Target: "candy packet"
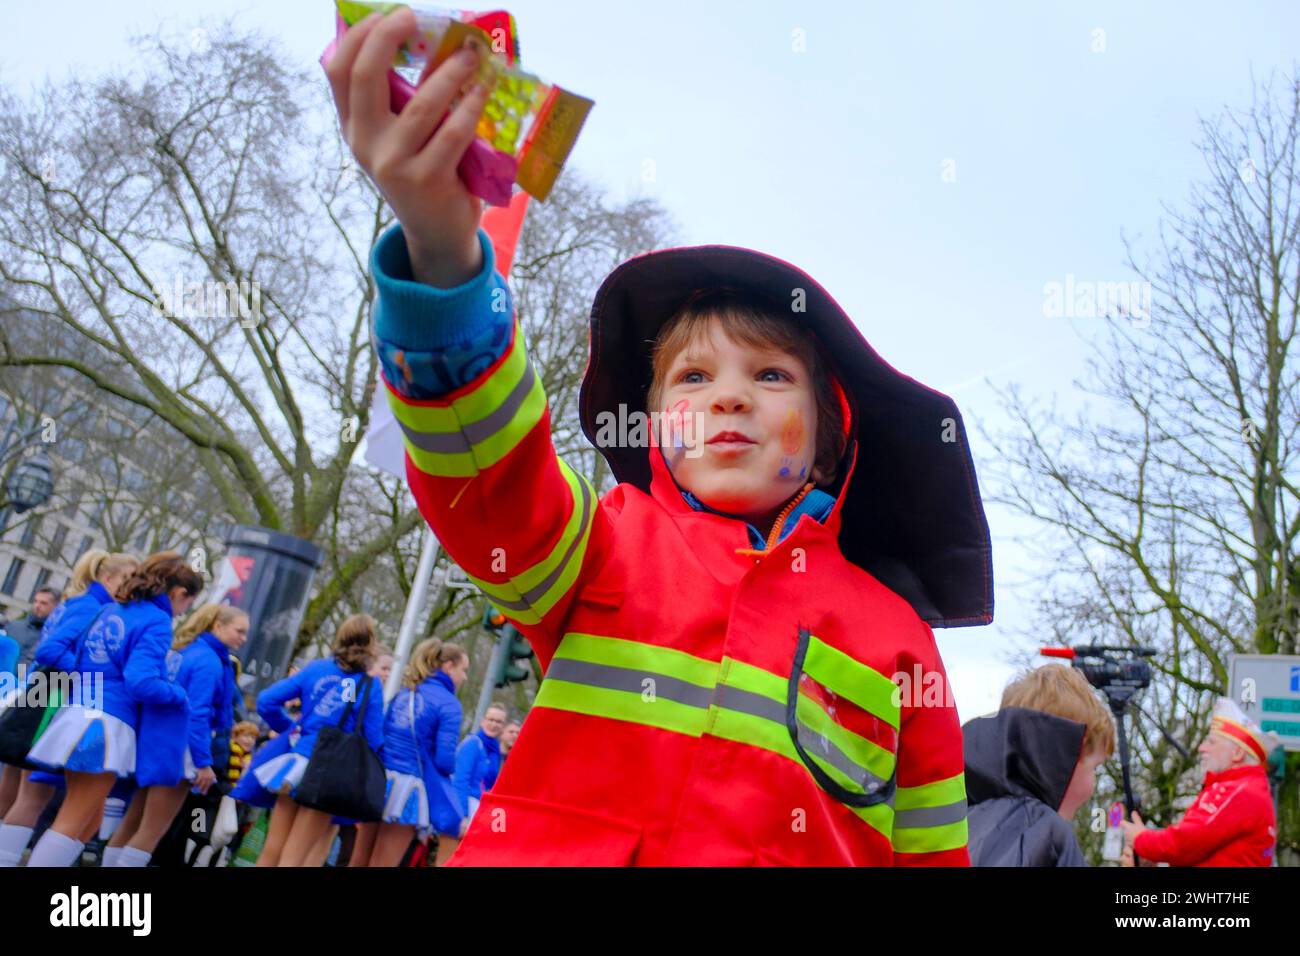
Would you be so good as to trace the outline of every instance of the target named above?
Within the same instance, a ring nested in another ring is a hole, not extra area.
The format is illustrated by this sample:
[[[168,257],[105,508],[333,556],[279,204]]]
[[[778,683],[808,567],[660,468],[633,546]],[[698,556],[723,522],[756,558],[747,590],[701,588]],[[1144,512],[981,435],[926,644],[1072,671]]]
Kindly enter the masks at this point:
[[[514,183],[539,200],[547,198],[594,102],[548,83],[520,68],[518,34],[514,19],[507,11],[477,13],[414,7],[418,33],[400,48],[389,77],[391,107],[398,112],[415,92],[415,84],[430,62],[436,67],[466,44],[476,46],[481,54],[476,79],[491,91],[474,140],[457,169],[469,190],[495,206],[509,205]],[[336,0],[338,34],[321,58],[325,63],[345,30],[374,12],[385,13],[406,4],[360,0]]]

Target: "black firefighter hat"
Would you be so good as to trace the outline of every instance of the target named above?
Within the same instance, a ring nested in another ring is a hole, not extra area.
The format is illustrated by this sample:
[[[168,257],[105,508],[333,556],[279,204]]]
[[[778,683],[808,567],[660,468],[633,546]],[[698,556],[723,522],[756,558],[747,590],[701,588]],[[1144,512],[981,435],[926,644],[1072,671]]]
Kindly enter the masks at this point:
[[[812,332],[848,401],[852,425],[846,460],[857,456],[843,505],[839,543],[845,556],[908,601],[924,621],[935,627],[982,625],[993,619],[991,542],[965,429],[955,401],[895,370],[876,353],[834,299],[807,274],[780,259],[738,247],[708,245],[651,252],[624,262],[605,279],[595,296],[590,319],[591,352],[580,395],[580,414],[585,435],[596,445],[597,421],[602,412],[643,411],[652,377],[651,348],[660,328],[693,294],[721,288],[742,290],[775,303],[799,304],[788,313]],[[651,471],[645,447],[601,447],[617,479],[649,492]]]

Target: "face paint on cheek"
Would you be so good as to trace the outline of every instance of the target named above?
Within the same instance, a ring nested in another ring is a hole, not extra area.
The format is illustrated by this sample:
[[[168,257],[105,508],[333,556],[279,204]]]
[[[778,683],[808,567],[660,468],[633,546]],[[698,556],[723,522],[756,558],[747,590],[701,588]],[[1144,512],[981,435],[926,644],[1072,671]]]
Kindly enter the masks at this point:
[[[665,411],[665,426],[667,433],[667,443],[671,450],[669,461],[670,466],[675,466],[685,454],[687,449],[685,437],[685,415],[689,407],[689,400],[681,399]]]
[[[787,414],[783,423],[780,438],[783,454],[787,456],[793,456],[802,448],[804,437],[804,428],[802,418],[797,411],[792,409]]]
[[[808,468],[806,460],[796,460],[796,456],[804,448],[805,430],[803,419],[797,410],[791,409],[787,414],[783,422],[780,435],[780,442],[783,455],[777,477],[785,479],[795,478],[801,480],[806,476]]]

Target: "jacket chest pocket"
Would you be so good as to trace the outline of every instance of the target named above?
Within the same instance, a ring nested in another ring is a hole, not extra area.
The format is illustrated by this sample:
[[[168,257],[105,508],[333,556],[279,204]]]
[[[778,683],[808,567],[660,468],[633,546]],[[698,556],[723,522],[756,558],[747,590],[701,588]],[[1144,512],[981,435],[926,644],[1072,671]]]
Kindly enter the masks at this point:
[[[812,634],[807,628],[800,628],[787,690],[785,721],[795,752],[821,788],[846,805],[861,808],[892,802],[895,786],[899,714],[896,685],[885,676]]]

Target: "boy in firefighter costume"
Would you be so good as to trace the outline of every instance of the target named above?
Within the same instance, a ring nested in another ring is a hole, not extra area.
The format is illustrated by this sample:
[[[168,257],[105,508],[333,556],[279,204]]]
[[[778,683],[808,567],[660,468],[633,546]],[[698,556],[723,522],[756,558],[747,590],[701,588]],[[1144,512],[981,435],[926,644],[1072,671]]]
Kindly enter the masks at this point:
[[[1201,792],[1177,824],[1163,829],[1148,828],[1134,811],[1134,822],[1121,822],[1125,838],[1140,859],[1180,866],[1271,867],[1276,843],[1276,815],[1266,771],[1268,755],[1277,744],[1275,735],[1265,732],[1230,698],[1219,698],[1214,709],[1210,733],[1198,749],[1206,774]]]
[[[899,373],[878,357],[828,293],[796,267],[757,252],[721,246],[670,249],[626,261],[602,283],[590,314],[590,357],[578,404],[583,431],[605,456],[619,483],[603,496],[551,446],[551,414],[487,232],[479,230],[479,208],[454,175],[483,101],[469,92],[433,133],[473,66],[451,59],[422,85],[423,109],[394,116],[375,80],[409,30],[399,13],[351,29],[327,68],[345,132],[361,166],[373,174],[400,219],[372,251],[378,302],[374,331],[390,405],[405,435],[408,480],[421,511],[450,555],[531,641],[546,676],[509,760],[451,862],[463,865],[969,865],[960,725],[931,627],[987,624],[992,618],[991,546],[964,428],[954,402]],[[631,423],[645,412],[657,413],[648,429]]]

